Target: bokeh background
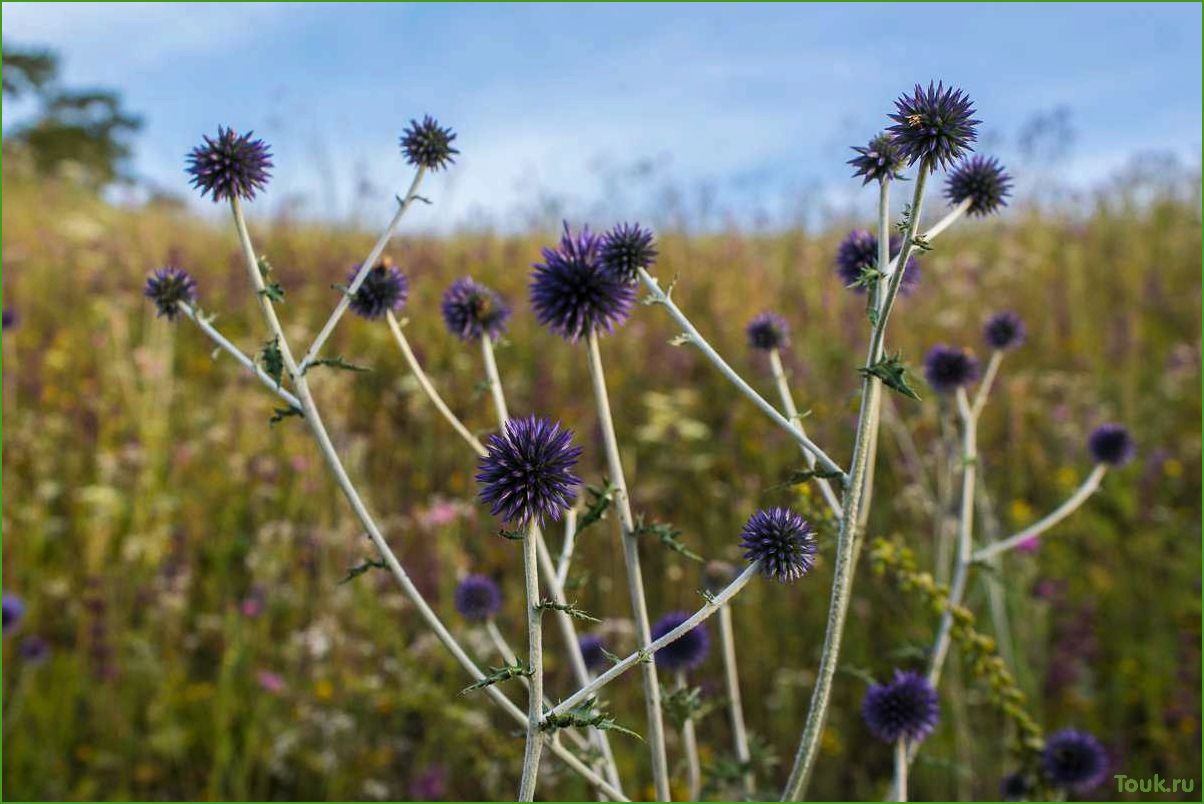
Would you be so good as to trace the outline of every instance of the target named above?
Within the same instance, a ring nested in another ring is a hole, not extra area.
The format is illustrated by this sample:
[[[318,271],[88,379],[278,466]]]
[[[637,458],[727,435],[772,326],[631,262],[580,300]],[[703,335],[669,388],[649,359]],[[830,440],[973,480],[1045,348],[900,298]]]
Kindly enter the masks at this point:
[[[522,742],[484,701],[456,695],[466,682],[383,573],[338,583],[370,551],[298,422],[268,426],[273,401],[189,325],[159,321],[140,293],[147,271],[170,262],[189,269],[222,330],[250,352],[264,339],[225,214],[188,192],[182,156],[220,123],[253,130],[273,143],[277,177],[250,210],[254,235],[289,292],[282,314],[297,343],[308,341],[337,299],[331,288],[367,250],[409,177],[395,142],[408,119],[430,112],[459,131],[460,161],[432,180],[388,252],[412,278],[408,333],[433,379],[473,429],[493,427],[478,354],[447,335],[436,310],[442,289],[465,273],[499,288],[517,308],[499,363],[514,410],[556,414],[582,436],[586,480],[600,482],[603,462],[582,354],[535,326],[525,299],[526,272],[563,219],[602,226],[636,217],[658,228],[661,277],[679,277],[674,296],[741,373],[770,395],[768,367],[745,347],[743,325],[763,308],[781,311],[795,330],[786,360],[812,436],[846,463],[854,421],[865,312],[833,275],[834,248],[849,228],[871,224],[876,194],[847,178],[848,147],[877,133],[898,94],[931,77],[966,87],[984,119],[981,152],[999,155],[1017,178],[1017,195],[1002,216],[957,225],[923,261],[923,289],[900,308],[890,340],[913,363],[938,340],[984,350],[978,330],[988,313],[1015,308],[1029,324],[1029,343],[1009,358],[982,425],[981,533],[1004,536],[1056,506],[1090,470],[1085,435],[1102,420],[1127,422],[1141,446],[1137,458],[1034,551],[1009,555],[996,578],[1001,599],[975,584],[969,598],[1048,730],[1074,725],[1099,735],[1117,773],[1200,779],[1200,275],[1201,18],[1199,5],[515,5],[3,5],[3,586],[24,610],[4,631],[3,794],[6,799],[495,799],[512,797]],[[636,510],[676,525],[701,555],[739,560],[734,538],[751,510],[774,503],[819,510],[804,488],[785,485],[799,453],[687,346],[658,308],[642,308],[603,348]],[[501,628],[521,643],[520,559],[473,497],[473,460],[416,388],[383,326],[345,318],[332,348],[373,372],[321,374],[315,385],[340,449],[403,561],[440,612],[483,658],[489,644],[454,612],[450,592],[466,570],[494,575],[508,594]],[[767,795],[777,795],[798,738],[823,632],[831,562],[796,586],[754,583],[734,605],[745,701]],[[812,794],[823,799],[881,799],[890,752],[871,742],[857,712],[866,677],[917,664],[937,622],[930,611],[861,567],[842,670]],[[871,534],[902,538],[940,578],[950,496],[950,412],[930,393],[921,404],[899,398],[884,438]],[[1004,724],[956,656],[942,692],[946,715],[913,774],[915,798],[994,798],[1010,761]],[[618,650],[631,647],[622,564],[610,521],[584,534],[575,594]],[[650,543],[645,560],[653,613],[697,606],[700,565]],[[732,755],[715,656],[695,678],[718,707],[699,723],[710,796],[730,796],[722,771]],[[635,676],[610,688],[610,707],[623,725],[644,729]],[[545,797],[589,796],[579,781],[547,762]],[[615,737],[628,778],[648,778],[644,746]],[[550,690],[564,696],[573,685],[551,634]],[[1110,782],[1089,796],[1124,799]]]

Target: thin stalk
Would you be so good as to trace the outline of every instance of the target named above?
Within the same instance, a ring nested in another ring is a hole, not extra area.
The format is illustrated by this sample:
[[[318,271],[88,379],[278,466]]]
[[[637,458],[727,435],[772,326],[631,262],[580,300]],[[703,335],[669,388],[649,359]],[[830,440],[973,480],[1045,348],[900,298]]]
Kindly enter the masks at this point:
[[[895,801],[902,802],[908,802],[908,748],[906,739],[900,739],[895,743],[894,756],[895,788]]]
[[[527,613],[529,688],[529,700],[523,768],[518,797],[521,802],[533,802],[538,775],[539,761],[544,743],[540,724],[543,701],[543,655],[541,614],[536,541],[534,537],[534,522],[531,522],[523,540],[523,563]]]
[[[603,438],[611,482],[615,484],[615,502],[618,507],[622,544],[638,645],[647,650],[651,642],[650,624],[639,554],[638,538],[635,533],[635,523],[620,455],[606,387],[597,334],[591,330],[588,336],[588,361]],[[647,662],[642,665],[642,678],[648,724],[647,729],[656,796],[659,801],[671,801],[664,733],[663,714],[660,699],[660,690],[655,662]]]
[[[745,795],[750,801],[755,794],[755,778],[750,764],[751,756],[745,722],[740,689],[731,610],[729,605],[723,605],[718,612],[720,644],[723,659],[725,687],[730,721],[733,737],[733,746],[738,762],[747,769],[741,778]]]
[[[1041,520],[1009,537],[977,550],[972,557],[972,562],[980,562],[1013,548],[1029,539],[1037,538],[1075,511],[1093,494],[1097,491],[1108,468],[1106,464],[1097,464],[1089,475],[1074,493],[1056,509]]]
[[[695,725],[692,717],[686,717],[682,725],[682,741],[687,763],[687,779],[688,801],[698,801],[701,793],[701,766],[699,756]],[[684,672],[678,672],[676,676],[675,685],[676,690],[681,691],[687,689],[687,682]]]
[[[576,528],[578,515],[576,509],[569,509],[565,514],[564,537],[555,575],[556,586],[563,588],[566,582],[576,544]]]
[[[787,417],[802,435],[806,435],[804,427],[791,393],[789,384],[779,350],[775,348],[769,351],[770,366],[778,391],[782,407]],[[815,480],[821,493],[835,517],[839,518],[843,514],[838,498],[827,478],[819,478]],[[816,462],[815,455],[804,449],[804,457],[809,469],[814,469]]]
[[[975,417],[980,415],[985,405],[998,373],[1004,353],[999,350],[994,350],[988,364],[971,406],[971,410]]]
[[[191,320],[219,347],[255,376],[263,384],[287,404],[297,410],[301,410],[301,403],[292,393],[281,387],[277,380],[269,375],[250,358],[224,336],[208,321],[198,314],[192,306],[180,302],[178,307]]]
[[[494,352],[494,347],[492,339],[488,333],[482,333],[481,342],[482,353],[486,371],[487,381],[492,396],[499,420],[504,424],[510,418],[497,367]]]
[[[938,236],[950,226],[964,215],[972,203],[973,198],[966,198],[956,206],[940,220],[926,231],[923,236],[926,240],[930,241]]]

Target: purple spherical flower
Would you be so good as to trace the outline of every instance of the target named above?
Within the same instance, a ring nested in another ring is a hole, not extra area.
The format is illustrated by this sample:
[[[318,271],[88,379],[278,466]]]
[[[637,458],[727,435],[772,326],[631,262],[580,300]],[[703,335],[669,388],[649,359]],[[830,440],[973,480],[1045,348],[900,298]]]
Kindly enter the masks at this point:
[[[863,700],[861,711],[863,718],[871,732],[882,741],[894,743],[902,738],[914,743],[923,740],[935,729],[940,713],[938,696],[936,691],[920,673],[896,670],[892,681],[882,684],[871,684]]]
[[[32,635],[22,640],[19,649],[19,654],[24,661],[31,664],[40,664],[46,661],[50,657],[51,649],[49,642],[40,636],[36,635]]]
[[[853,146],[852,148],[858,155],[847,162],[855,168],[853,177],[864,176],[863,186],[874,180],[881,182],[891,179],[900,179],[903,166],[903,158],[899,148],[890,134],[883,132],[871,139],[867,146]]]
[[[463,341],[477,341],[486,333],[491,339],[497,339],[504,333],[511,311],[500,295],[486,286],[475,281],[468,276],[455,281],[444,293],[441,308],[444,321],[449,331]]]
[[[4,307],[2,313],[2,329],[7,330],[16,324],[17,316],[15,309]]]
[[[611,332],[625,321],[636,298],[636,290],[629,282],[603,267],[599,258],[599,239],[585,227],[574,237],[567,224],[558,248],[542,249],[543,263],[534,264],[530,286],[531,301],[538,321],[554,333],[574,343],[592,332]]]
[[[480,459],[476,478],[481,487],[480,498],[491,506],[491,513],[513,523],[526,524],[533,520],[542,523],[546,517],[559,521],[562,510],[570,506],[576,497],[575,489],[582,481],[571,472],[583,450],[572,443],[572,433],[551,420],[532,416],[522,419],[512,419],[506,422],[503,432],[489,437],[486,455]]]
[[[744,557],[750,562],[760,561],[762,574],[782,582],[790,582],[798,579],[811,570],[817,548],[813,529],[800,515],[786,508],[777,507],[758,511],[749,518],[742,532],[741,546],[745,549]]]
[[[403,133],[400,141],[401,147],[409,163],[433,171],[437,171],[454,162],[454,157],[460,152],[450,144],[457,136],[451,129],[442,127],[428,114],[422,121],[411,120],[410,125]]]
[[[256,192],[263,189],[270,178],[270,170],[273,166],[270,149],[262,139],[252,139],[252,131],[240,136],[231,129],[219,127],[216,139],[205,136],[203,145],[198,146],[189,154],[186,172],[190,174],[192,185],[201,190],[202,197],[210,193],[214,202],[239,198],[252,201]]]
[[[837,249],[836,262],[837,272],[843,283],[858,293],[866,293],[865,284],[857,284],[865,269],[877,269],[878,255],[878,238],[866,229],[856,229],[849,232]],[[920,279],[919,263],[913,253],[909,255],[898,292],[905,296],[911,295],[917,289]],[[892,259],[897,259],[902,242],[898,236],[892,235],[889,242],[889,248]]]
[[[410,786],[410,797],[415,801],[444,801],[447,793],[447,768],[441,764],[435,764],[427,767],[417,774]]]
[[[501,591],[497,584],[487,576],[479,574],[467,575],[458,585],[454,595],[456,609],[464,618],[473,621],[485,621],[495,616],[501,607]]]
[[[1041,757],[1043,770],[1053,785],[1066,788],[1076,792],[1084,792],[1099,785],[1107,774],[1108,762],[1106,753],[1101,743],[1092,735],[1069,727],[1049,736]]]
[[[1016,348],[1023,344],[1026,336],[1026,329],[1023,321],[1017,313],[1010,311],[1004,311],[992,315],[984,325],[983,334],[984,339],[990,347],[996,350],[1008,350]]]
[[[1091,454],[1097,462],[1114,466],[1120,466],[1126,464],[1135,456],[1136,446],[1127,428],[1122,425],[1114,423],[1107,423],[1099,426],[1090,434],[1088,441],[1088,447]]]
[[[889,115],[896,124],[887,128],[903,158],[911,165],[920,160],[931,169],[952,164],[966,152],[977,138],[977,127],[981,121],[972,118],[975,110],[969,97],[959,89],[943,87],[943,82],[934,86],[931,81],[926,91],[917,83],[911,95],[904,95],[895,101],[896,113]]]
[[[144,289],[144,296],[152,300],[157,308],[157,314],[173,322],[180,311],[180,302],[191,305],[196,301],[196,282],[186,270],[169,266],[156,271],[147,279]]]
[[[24,602],[17,596],[5,592],[2,596],[2,630],[4,635],[8,635],[11,631],[15,629],[23,617],[25,610]]]
[[[624,223],[616,226],[602,237],[599,247],[599,259],[603,268],[630,285],[639,279],[639,269],[646,269],[653,264],[657,256],[653,233],[637,224],[628,224]]]
[[[984,216],[1007,204],[1006,199],[1011,193],[1012,179],[996,158],[977,155],[962,160],[948,175],[945,190],[946,197],[951,204],[958,205],[969,198],[970,202],[967,212],[971,215]]]
[[[601,637],[595,634],[587,634],[580,637],[579,642],[585,665],[591,671],[596,673],[607,667],[609,663],[605,650],[605,643]]]
[[[930,349],[924,358],[924,374],[930,386],[939,393],[950,393],[975,381],[979,375],[979,362],[968,350],[955,348],[942,344],[937,344]]]
[[[754,317],[747,326],[746,330],[749,346],[754,349],[763,351],[780,350],[787,346],[790,332],[789,324],[783,317],[775,313],[766,311]]]
[[[408,277],[387,258],[383,258],[379,263],[367,272],[362,282],[349,302],[351,310],[366,319],[372,320],[382,318],[390,311],[397,312],[403,307],[408,297],[409,287]],[[353,282],[360,266],[353,267],[348,276],[348,283]]]
[[[668,671],[684,671],[696,668],[707,658],[710,645],[709,633],[704,623],[700,623],[675,641],[658,650],[655,654],[656,665]],[[691,616],[684,612],[672,612],[661,617],[651,628],[651,637],[655,641],[684,623]]]

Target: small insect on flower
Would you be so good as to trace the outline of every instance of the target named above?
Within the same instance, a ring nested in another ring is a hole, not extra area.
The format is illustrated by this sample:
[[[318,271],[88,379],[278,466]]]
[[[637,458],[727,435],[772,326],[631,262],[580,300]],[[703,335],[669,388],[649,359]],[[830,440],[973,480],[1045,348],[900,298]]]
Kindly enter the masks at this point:
[[[877,269],[878,257],[878,238],[866,229],[856,229],[849,232],[838,247],[836,257],[836,265],[837,273],[844,285],[861,294],[866,293],[866,286],[863,280],[863,274],[867,271]],[[920,280],[920,270],[918,262],[914,254],[910,254],[900,282],[899,293],[905,296],[911,295],[918,287]],[[889,241],[889,249],[892,261],[898,257],[901,241],[898,236],[892,235]]]
[[[549,419],[532,416],[507,421],[502,433],[492,435],[488,441],[486,454],[480,459],[476,479],[480,485],[481,500],[490,505],[492,514],[512,523],[525,524],[535,521],[541,524],[547,518],[559,521],[562,511],[570,506],[576,497],[575,489],[582,481],[571,472],[583,450],[572,443],[572,433]]]
[[[273,166],[269,147],[262,139],[252,139],[252,131],[240,136],[231,129],[219,126],[217,138],[204,137],[204,142],[189,154],[186,172],[190,174],[192,186],[201,190],[202,198],[209,193],[215,203],[239,198],[251,201],[257,191],[264,189],[271,175],[270,170]]]
[[[487,576],[479,574],[472,574],[465,577],[457,586],[454,595],[456,609],[465,619],[476,622],[483,622],[495,616],[501,608],[501,592],[497,583]]]
[[[754,317],[747,326],[746,331],[749,346],[753,349],[763,351],[781,350],[787,347],[790,331],[788,322],[781,316],[775,313],[767,311]]]
[[[1134,457],[1136,450],[1136,445],[1127,428],[1122,425],[1114,423],[1106,423],[1097,427],[1090,435],[1088,441],[1089,452],[1097,462],[1114,466],[1121,466],[1127,463]]]
[[[912,94],[900,96],[896,101],[896,113],[888,115],[896,123],[887,129],[904,160],[910,165],[920,160],[931,169],[950,165],[963,155],[977,138],[977,127],[981,121],[972,118],[975,110],[969,98],[962,90],[930,83],[926,91],[917,83]]]
[[[25,610],[24,602],[16,595],[4,593],[0,602],[0,612],[2,612],[2,627],[3,635],[7,635],[17,627],[23,617]]]
[[[575,236],[565,222],[563,235],[557,248],[543,248],[542,255],[544,262],[535,264],[531,276],[530,297],[538,321],[552,332],[571,342],[576,342],[592,332],[611,332],[626,320],[636,297],[636,288],[602,266],[599,255],[599,238],[584,227]]]
[[[1004,311],[992,315],[984,325],[983,334],[984,339],[991,348],[999,351],[1014,349],[1022,345],[1026,337],[1026,329],[1023,321],[1017,313],[1010,311]]]
[[[945,190],[946,199],[955,206],[968,199],[970,203],[966,211],[971,215],[984,216],[1007,204],[1006,199],[1011,193],[1012,179],[996,158],[975,155],[961,161],[948,175]]]
[[[434,171],[442,170],[454,162],[454,156],[461,153],[450,144],[458,136],[449,128],[443,128],[428,114],[421,122],[412,120],[400,139],[401,148],[410,164]]]
[[[655,654],[656,665],[668,671],[684,671],[694,669],[703,663],[709,653],[710,641],[709,631],[704,623],[700,623],[673,642],[658,650]],[[651,636],[654,641],[674,630],[688,620],[690,615],[685,612],[673,612],[663,616],[651,627]]]
[[[936,344],[928,351],[924,360],[924,374],[930,386],[939,393],[951,393],[974,382],[979,377],[979,362],[968,350],[955,348],[942,344]]]
[[[794,581],[808,573],[813,567],[817,547],[813,529],[800,515],[784,507],[777,507],[758,511],[749,518],[742,532],[741,545],[745,550],[744,556],[750,563],[760,561],[762,574],[784,583]]]
[[[864,176],[863,186],[872,181],[883,182],[889,180],[902,178],[901,172],[904,167],[902,153],[890,134],[883,132],[874,137],[866,146],[853,146],[852,149],[858,154],[847,162],[856,169],[852,177]]]
[[[397,312],[403,307],[408,297],[409,289],[409,279],[392,262],[388,257],[384,257],[378,264],[368,271],[359,287],[351,298],[350,307],[355,313],[368,320],[374,320],[384,317],[388,311]],[[353,267],[348,276],[348,283],[353,282],[360,266]]]
[[[1042,768],[1051,783],[1078,792],[1085,792],[1099,785],[1105,778],[1108,768],[1108,759],[1102,744],[1091,734],[1071,728],[1056,732],[1048,737],[1041,756]]]
[[[863,719],[872,733],[882,741],[892,743],[904,739],[912,743],[922,741],[935,729],[940,716],[939,699],[936,691],[920,673],[908,671],[895,670],[893,680],[882,684],[871,684],[863,700],[861,711]]]
[[[463,277],[455,281],[443,294],[441,310],[446,327],[455,336],[466,342],[477,341],[486,333],[491,339],[497,339],[504,333],[511,310],[498,293],[468,277]]]
[[[180,302],[190,306],[196,302],[196,282],[186,270],[169,266],[156,271],[147,279],[144,289],[144,295],[155,303],[158,316],[165,317],[172,322],[180,312]]]
[[[632,284],[638,281],[640,269],[647,269],[653,264],[657,256],[653,233],[637,224],[628,224],[624,223],[616,226],[603,236],[599,248],[599,258],[603,268],[623,281]]]
[[[609,664],[605,651],[606,649],[605,643],[601,637],[595,634],[587,634],[580,637],[579,643],[585,665],[590,671],[596,673],[606,668]]]

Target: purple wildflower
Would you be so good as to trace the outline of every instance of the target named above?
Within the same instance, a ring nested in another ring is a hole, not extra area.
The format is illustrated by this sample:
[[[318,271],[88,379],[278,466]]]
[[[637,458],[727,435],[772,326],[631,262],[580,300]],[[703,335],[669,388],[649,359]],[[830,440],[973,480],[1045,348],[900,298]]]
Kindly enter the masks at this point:
[[[747,326],[746,331],[749,346],[756,350],[765,351],[780,350],[787,346],[790,333],[789,324],[783,317],[775,313],[767,311],[754,317]]]
[[[930,349],[924,358],[924,372],[929,385],[939,393],[950,393],[975,381],[979,375],[979,365],[977,359],[968,350],[955,348],[942,344],[937,344]]]
[[[467,620],[478,622],[485,621],[495,616],[501,607],[501,591],[495,581],[487,576],[479,574],[472,574],[465,577],[458,585],[455,591],[455,605],[458,612]]]
[[[904,167],[902,154],[891,136],[884,132],[871,139],[867,146],[853,146],[852,148],[858,155],[847,162],[856,169],[852,177],[864,176],[863,186],[872,181],[884,181],[901,178],[901,171]]]
[[[1024,343],[1026,336],[1026,329],[1023,321],[1016,312],[1008,311],[993,314],[984,325],[983,334],[984,339],[990,347],[996,350],[1008,350],[1016,348]]]
[[[923,740],[934,730],[939,718],[939,702],[937,692],[920,673],[896,670],[892,681],[882,684],[871,684],[863,700],[861,711],[863,718],[871,732],[882,741],[893,743],[903,738],[913,743]]]
[[[455,281],[444,293],[441,308],[444,321],[449,331],[461,340],[469,342],[479,340],[485,333],[492,339],[497,339],[504,333],[511,310],[498,293],[468,277],[463,277]]]
[[[180,312],[180,302],[192,306],[196,300],[196,282],[186,270],[169,266],[157,270],[148,278],[144,287],[144,295],[155,303],[157,310],[157,316],[165,317],[172,322]]]
[[[657,256],[653,233],[637,224],[628,224],[624,223],[613,228],[602,237],[599,247],[599,259],[604,269],[629,284],[635,283],[639,277],[639,270],[648,268],[653,264]]]
[[[851,288],[858,293],[866,293],[865,284],[858,284],[864,270],[877,268],[878,256],[878,238],[866,229],[854,229],[846,236],[837,249],[836,262],[837,272],[844,285]],[[906,297],[910,295],[917,289],[920,279],[920,271],[918,262],[914,254],[909,255],[900,284],[899,292]],[[892,261],[898,257],[902,242],[898,236],[892,234],[888,243]]]
[[[191,185],[201,190],[201,195],[211,194],[214,202],[241,198],[248,201],[253,199],[256,192],[266,187],[273,166],[270,149],[263,140],[252,139],[252,131],[240,136],[231,129],[219,127],[216,139],[205,136],[203,145],[198,146],[189,154],[186,172],[192,176]]]
[[[709,632],[704,623],[700,623],[675,641],[658,650],[654,655],[657,666],[669,671],[684,671],[693,669],[701,665],[708,655],[710,644]],[[690,618],[686,612],[672,612],[661,617],[651,628],[651,636],[654,641],[678,627]]]
[[[363,280],[350,301],[352,311],[364,318],[370,320],[382,318],[390,311],[397,312],[403,307],[408,297],[409,289],[409,279],[387,257],[367,272]],[[350,272],[348,278],[349,285],[354,279],[361,266],[355,266]]]
[[[776,507],[771,509],[757,511],[749,519],[743,529],[741,545],[745,550],[744,556],[750,563],[761,561],[761,572],[767,577],[783,582],[793,582],[811,570],[817,548],[813,529],[800,515],[786,508]]]
[[[960,162],[948,175],[945,190],[946,199],[954,206],[969,198],[970,204],[966,211],[973,216],[984,216],[1007,204],[1006,199],[1011,193],[1012,179],[996,158],[975,155]]]
[[[576,496],[574,489],[582,481],[571,471],[583,450],[572,443],[572,433],[549,419],[532,417],[508,420],[502,433],[493,435],[488,439],[487,454],[480,459],[476,478],[481,487],[480,498],[491,507],[491,513],[513,523],[543,522],[545,518],[559,520],[562,510],[572,504]]]
[[[450,164],[454,163],[454,157],[460,152],[450,144],[458,136],[449,128],[443,128],[428,114],[421,122],[412,119],[408,128],[404,131],[400,141],[401,147],[409,163],[434,171],[446,168]]]
[[[558,249],[544,248],[542,254],[544,262],[535,264],[530,285],[530,297],[539,323],[570,342],[576,342],[592,332],[611,332],[626,320],[636,299],[636,290],[631,284],[602,266],[599,256],[599,239],[585,227],[574,237],[566,222]]]
[[[963,155],[977,138],[977,127],[981,121],[973,119],[974,109],[970,99],[961,89],[945,88],[942,81],[935,86],[930,82],[927,90],[917,83],[912,94],[900,96],[896,101],[896,113],[889,116],[896,123],[887,129],[909,166],[920,160],[930,169],[949,166]]]
[[[1090,434],[1088,441],[1088,447],[1091,454],[1097,462],[1114,466],[1121,466],[1127,463],[1135,456],[1136,446],[1127,428],[1122,425],[1114,423],[1107,423],[1099,426]]]
[[[1105,778],[1108,768],[1107,755],[1102,745],[1093,735],[1071,728],[1054,733],[1048,737],[1042,755],[1042,768],[1049,779],[1055,786],[1067,788],[1076,792],[1085,792],[1099,785]]]

